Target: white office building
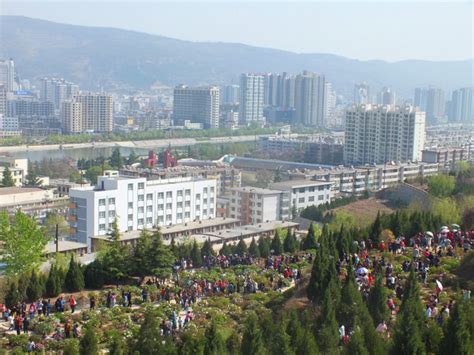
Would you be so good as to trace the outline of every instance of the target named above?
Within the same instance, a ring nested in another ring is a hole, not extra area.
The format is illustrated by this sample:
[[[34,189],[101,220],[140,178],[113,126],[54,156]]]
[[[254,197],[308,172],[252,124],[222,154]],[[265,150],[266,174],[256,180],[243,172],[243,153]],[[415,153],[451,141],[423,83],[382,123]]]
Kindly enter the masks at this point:
[[[263,75],[253,74],[248,73],[240,75],[240,91],[239,116],[241,124],[249,124],[253,122],[263,122],[264,93],[265,79]]]
[[[96,236],[102,236],[109,233],[114,220],[117,219],[120,232],[152,228],[156,226],[166,226],[184,224],[193,221],[211,219],[215,217],[216,209],[216,179],[208,179],[178,178],[173,179],[153,180],[137,177],[103,176],[98,178],[98,185],[69,189],[70,207],[69,219],[71,230],[71,237],[82,243],[86,243],[90,246],[90,238]]]
[[[425,135],[425,113],[418,110],[412,106],[368,105],[355,105],[346,111],[344,157],[345,163],[358,164],[383,164],[389,162],[412,162],[421,161],[421,153],[424,147]]]
[[[185,121],[189,121],[193,123],[199,123],[205,128],[219,128],[219,119],[220,89],[214,86],[206,87],[195,87],[179,86],[174,89],[173,114],[173,120],[178,124],[183,125]]]

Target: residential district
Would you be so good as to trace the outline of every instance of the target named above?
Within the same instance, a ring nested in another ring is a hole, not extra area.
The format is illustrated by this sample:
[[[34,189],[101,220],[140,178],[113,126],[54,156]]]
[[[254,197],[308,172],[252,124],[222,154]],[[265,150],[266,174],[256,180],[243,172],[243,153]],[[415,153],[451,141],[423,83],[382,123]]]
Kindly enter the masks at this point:
[[[474,344],[472,314],[474,211],[474,88],[459,88],[448,95],[440,88],[415,88],[413,98],[400,97],[388,85],[373,92],[365,82],[355,85],[353,92],[338,94],[324,75],[306,71],[296,75],[285,73],[241,74],[238,85],[158,87],[147,93],[123,94],[85,91],[63,78],[21,78],[12,58],[0,61],[0,301],[0,347],[15,352],[111,353],[248,354],[275,353],[298,354],[332,353],[471,354]],[[108,155],[67,155],[75,150],[74,143],[114,141]],[[223,139],[214,144],[199,142],[199,138],[241,134],[251,136],[231,145]],[[169,138],[169,147],[158,148],[145,141],[134,151],[137,140]],[[59,144],[62,158],[47,158],[53,143]],[[192,147],[173,139],[195,137]],[[127,153],[118,142],[128,140]],[[39,150],[44,154],[40,160],[32,153]]]

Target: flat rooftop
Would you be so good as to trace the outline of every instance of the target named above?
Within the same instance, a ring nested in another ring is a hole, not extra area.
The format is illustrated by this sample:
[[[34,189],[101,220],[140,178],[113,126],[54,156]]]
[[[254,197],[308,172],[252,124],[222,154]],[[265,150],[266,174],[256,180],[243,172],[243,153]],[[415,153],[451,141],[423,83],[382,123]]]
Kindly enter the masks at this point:
[[[317,180],[308,180],[300,179],[298,180],[290,180],[273,183],[269,185],[272,189],[279,189],[296,188],[305,187],[318,186],[322,186],[331,185],[332,183],[327,181]]]
[[[249,186],[245,186],[247,187],[242,187],[232,188],[228,189],[231,191],[235,191],[251,193],[262,194],[268,194],[268,195],[272,194],[276,194],[281,193],[281,192],[277,190],[261,188]]]
[[[72,251],[80,249],[86,249],[87,251],[87,244],[71,241],[59,241],[58,246],[58,251],[61,252],[65,252]],[[45,252],[48,254],[55,253],[56,251],[56,247],[55,243],[48,243],[45,247]]]
[[[231,224],[234,223],[240,223],[240,219],[230,218],[214,218],[212,219],[189,222],[185,224],[174,225],[170,226],[161,227],[161,231],[163,235],[178,233],[184,233],[192,231],[197,229],[204,228],[208,228]],[[127,240],[133,240],[139,238],[143,230],[134,230],[136,231],[125,232],[121,233],[120,240],[126,241]],[[109,240],[109,235],[101,235],[92,237],[92,238],[97,239]],[[154,230],[150,230],[151,232]]]
[[[32,187],[31,188],[21,187],[0,187],[0,196],[3,195],[10,195],[15,194],[30,193],[34,192],[47,191],[40,188],[36,188]]]

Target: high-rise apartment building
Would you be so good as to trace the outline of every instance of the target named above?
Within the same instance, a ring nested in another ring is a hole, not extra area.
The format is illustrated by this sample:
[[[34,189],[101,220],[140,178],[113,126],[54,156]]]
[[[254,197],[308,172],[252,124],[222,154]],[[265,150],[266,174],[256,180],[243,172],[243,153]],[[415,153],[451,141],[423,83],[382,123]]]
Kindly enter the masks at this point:
[[[346,163],[359,164],[383,164],[389,162],[413,162],[421,160],[421,153],[424,147],[425,133],[425,113],[417,110],[412,106],[403,107],[387,105],[372,105],[355,105],[346,111],[344,158]]]
[[[220,97],[221,104],[238,104],[239,102],[240,89],[239,85],[226,85],[221,88]]]
[[[240,76],[240,90],[239,117],[241,124],[249,124],[253,122],[263,122],[264,90],[265,80],[263,75],[245,73]]]
[[[325,85],[325,90],[324,95],[325,93],[324,108],[324,119],[326,124],[333,121],[335,113],[336,105],[336,93],[333,89],[332,85],[330,82],[326,82]]]
[[[219,100],[220,92],[219,88],[214,86],[206,87],[197,87],[177,86],[174,90],[173,115],[174,122],[182,125],[186,121],[190,121],[193,123],[200,123],[205,128],[219,128]]]
[[[7,113],[7,92],[5,86],[5,85],[0,84],[0,114],[2,115],[6,115]]]
[[[383,87],[379,94],[378,103],[382,105],[395,105],[396,101],[396,95],[394,91],[390,88],[388,87]]]
[[[296,122],[309,126],[325,127],[325,77],[315,73],[305,71],[301,74],[296,76],[295,89],[295,108]]]
[[[426,112],[426,118],[428,123],[433,124],[437,124],[440,120],[444,119],[445,113],[445,100],[444,91],[440,89],[436,88],[416,88],[415,90],[414,105],[420,108],[422,111]]]
[[[280,103],[280,107],[285,110],[292,109],[295,107],[295,90],[296,80],[295,76],[290,75],[286,75],[283,79],[282,88],[282,95]]]
[[[62,104],[65,100],[69,100],[79,93],[79,89],[78,85],[74,84],[63,79],[51,78],[44,77],[46,78],[41,79],[40,86],[40,100],[44,102],[53,102],[55,109],[57,110],[61,109]]]
[[[354,86],[354,102],[356,105],[363,104],[367,104],[371,103],[370,94],[370,89],[369,85],[365,82],[361,83]]]
[[[71,100],[67,101],[64,101],[62,105],[61,115],[61,119],[64,131],[67,133],[83,133],[83,114],[82,110],[83,106],[82,103]]]
[[[474,87],[469,87],[456,90],[452,93],[452,97],[449,108],[448,112],[449,116],[449,121],[453,123],[474,123]]]
[[[15,67],[13,59],[9,58],[11,59],[0,59],[0,85],[4,85],[6,91],[9,92],[15,90],[16,90],[15,85]]]
[[[89,131],[94,132],[111,132],[113,129],[113,101],[111,96],[109,95],[98,93],[81,93],[81,94],[74,96],[72,100],[67,101],[63,101],[61,113],[63,127],[66,133],[77,133]]]

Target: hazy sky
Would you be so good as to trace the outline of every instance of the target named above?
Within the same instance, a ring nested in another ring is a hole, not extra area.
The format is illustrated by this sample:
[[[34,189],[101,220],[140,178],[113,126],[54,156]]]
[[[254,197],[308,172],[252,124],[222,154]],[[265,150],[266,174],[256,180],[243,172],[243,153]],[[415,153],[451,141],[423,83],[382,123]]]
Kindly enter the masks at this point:
[[[360,59],[383,59],[391,61],[411,59],[451,60],[473,58],[474,36],[474,0],[453,0],[448,2],[430,1],[383,1],[293,1],[277,2],[264,0],[244,2],[222,0],[218,1],[177,1],[169,2],[158,0],[138,1],[84,0],[79,2],[72,0],[45,1],[41,0],[0,0],[0,13],[8,15],[20,15],[79,25],[115,27],[134,30],[194,41],[212,41],[237,42],[298,52],[309,52],[332,53]]]

